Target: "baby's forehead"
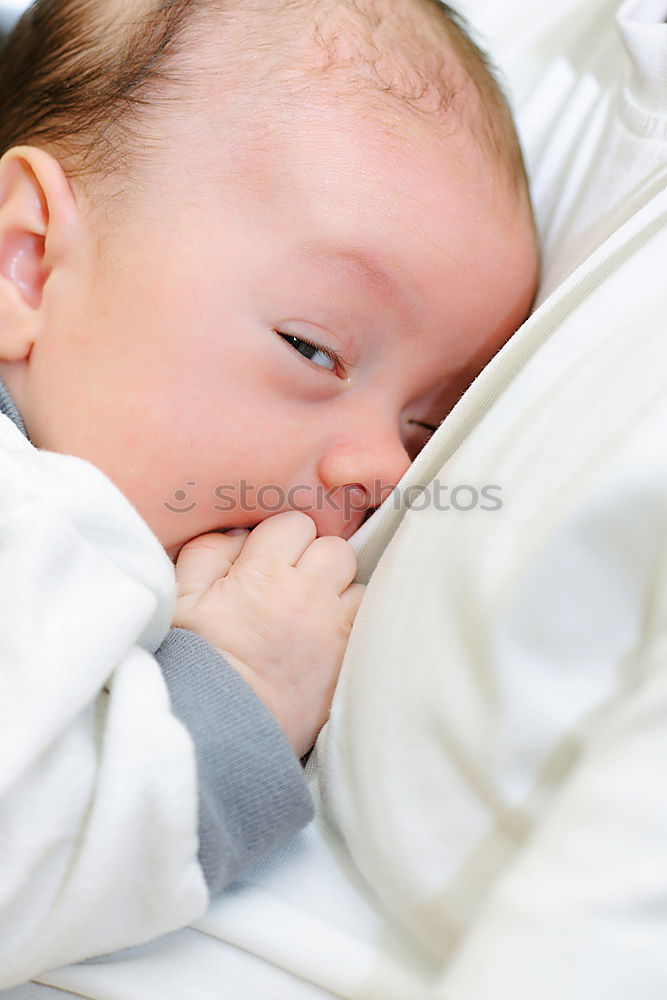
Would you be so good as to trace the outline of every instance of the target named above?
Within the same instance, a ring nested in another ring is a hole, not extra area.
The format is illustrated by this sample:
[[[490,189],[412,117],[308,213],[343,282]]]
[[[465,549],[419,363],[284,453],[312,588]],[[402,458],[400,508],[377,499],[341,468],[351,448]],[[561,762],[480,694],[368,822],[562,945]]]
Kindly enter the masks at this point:
[[[448,9],[434,0],[206,0],[93,0],[71,0],[81,6],[81,23],[64,23],[58,4],[52,14],[56,39],[67,34],[72,60],[62,66],[62,80],[51,88],[54,109],[48,120],[28,121],[22,134],[8,137],[15,142],[32,142],[36,134],[101,206],[111,194],[115,214],[120,203],[130,211],[160,169],[166,179],[174,159],[203,157],[214,166],[232,158],[242,162],[247,180],[265,177],[258,164],[268,162],[276,174],[277,142],[292,137],[297,143],[323,105],[340,109],[350,123],[371,122],[407,145],[424,125],[428,137],[454,136],[464,130],[483,136],[485,126],[470,128],[484,102],[476,99],[468,67],[451,33]],[[49,65],[45,63],[23,77],[39,83]],[[512,142],[508,128],[495,150]],[[28,92],[22,104],[33,106]]]
[[[223,22],[217,33],[199,23],[185,41],[182,57],[193,62],[197,86],[181,89],[182,111],[189,115],[195,98],[241,141],[251,141],[259,150],[270,149],[277,135],[287,133],[298,112],[317,107],[319,102],[333,102],[361,120],[383,121],[410,142],[418,123],[440,136],[467,132],[496,166],[506,164],[508,174],[522,175],[520,153],[510,116],[502,96],[471,42],[468,51],[455,43],[444,7],[434,0],[275,0],[270,4],[239,4],[243,15]],[[480,74],[485,82],[481,88],[476,77]],[[174,110],[177,105],[168,103],[164,107]]]
[[[423,113],[448,113],[469,77],[452,41],[443,7],[433,0],[273,0],[269,3],[245,3],[240,0],[237,17],[224,17],[215,6],[194,20],[185,33],[179,56],[182,66],[204,87],[218,80],[233,107],[258,108],[272,100],[277,103],[276,114],[287,113],[292,102],[333,91],[339,101],[372,99]]]
[[[223,24],[223,32],[203,31],[203,24],[194,27],[185,40],[180,58],[194,78],[179,92],[180,101],[166,101],[163,108],[172,115],[183,114],[186,124],[197,119],[195,110],[211,116],[237,140],[270,150],[277,138],[299,128],[322,104],[335,105],[361,122],[367,117],[376,123],[383,121],[410,136],[410,127],[420,120],[452,133],[459,117],[453,106],[469,85],[469,76],[448,37],[444,15],[433,16],[434,6],[424,0],[347,0],[286,3],[276,0],[270,8],[255,4],[240,18]],[[205,130],[204,137],[218,143],[220,130]]]

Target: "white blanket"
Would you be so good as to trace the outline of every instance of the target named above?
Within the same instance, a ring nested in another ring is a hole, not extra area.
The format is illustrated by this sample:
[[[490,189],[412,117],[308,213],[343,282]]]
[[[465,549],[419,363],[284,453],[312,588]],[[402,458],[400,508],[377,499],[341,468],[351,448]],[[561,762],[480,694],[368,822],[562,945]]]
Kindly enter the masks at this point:
[[[495,1000],[663,1000],[667,992],[667,700],[667,462],[667,350],[664,265],[667,258],[667,30],[667,0],[629,0],[620,9],[611,0],[566,0],[549,8],[523,0],[468,0],[465,6],[509,79],[528,155],[545,249],[544,287],[536,313],[463,398],[401,485],[500,485],[502,511],[380,511],[358,540],[364,576],[376,568],[351,642],[332,716],[308,770],[324,801],[315,824],[232,893],[223,896],[199,925],[121,961],[59,970],[41,981],[99,1000],[288,1000],[321,998]]]

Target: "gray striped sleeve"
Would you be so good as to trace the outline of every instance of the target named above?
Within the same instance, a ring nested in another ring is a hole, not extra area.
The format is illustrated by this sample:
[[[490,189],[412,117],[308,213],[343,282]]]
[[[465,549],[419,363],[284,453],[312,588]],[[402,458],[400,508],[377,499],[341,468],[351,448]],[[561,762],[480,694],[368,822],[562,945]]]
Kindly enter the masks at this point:
[[[200,807],[199,811],[200,861],[210,892],[215,894],[248,871],[253,865],[296,833],[313,818],[313,806],[300,763],[276,722],[255,694],[218,652],[196,634],[184,629],[172,628],[156,655],[169,689],[174,712],[189,729],[196,747],[199,777]]]

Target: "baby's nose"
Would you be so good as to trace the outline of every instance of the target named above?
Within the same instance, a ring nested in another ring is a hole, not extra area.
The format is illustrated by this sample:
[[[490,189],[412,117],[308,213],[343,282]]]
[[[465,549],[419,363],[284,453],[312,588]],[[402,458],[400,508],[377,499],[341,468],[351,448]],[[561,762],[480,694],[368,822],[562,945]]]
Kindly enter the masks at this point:
[[[318,471],[322,481],[328,489],[346,487],[362,489],[367,497],[366,506],[373,507],[379,506],[401,479],[411,464],[409,456],[398,433],[369,433],[361,432],[338,441],[330,447],[322,457]]]

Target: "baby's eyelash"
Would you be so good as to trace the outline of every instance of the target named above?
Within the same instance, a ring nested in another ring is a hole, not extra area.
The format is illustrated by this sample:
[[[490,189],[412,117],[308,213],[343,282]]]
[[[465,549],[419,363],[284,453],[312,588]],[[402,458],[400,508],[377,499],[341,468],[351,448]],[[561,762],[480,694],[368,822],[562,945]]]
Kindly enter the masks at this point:
[[[416,420],[410,420],[409,423],[418,426],[427,430],[433,433],[437,431],[438,427],[433,425],[428,424],[424,422]]]
[[[344,360],[333,350],[312,342],[302,337],[276,330],[275,332],[296,351],[306,357],[302,352],[300,352],[297,345],[302,344],[307,346],[313,349],[313,351],[321,353],[330,359],[336,370],[334,374],[347,374],[347,367]],[[322,368],[323,371],[327,369]]]

